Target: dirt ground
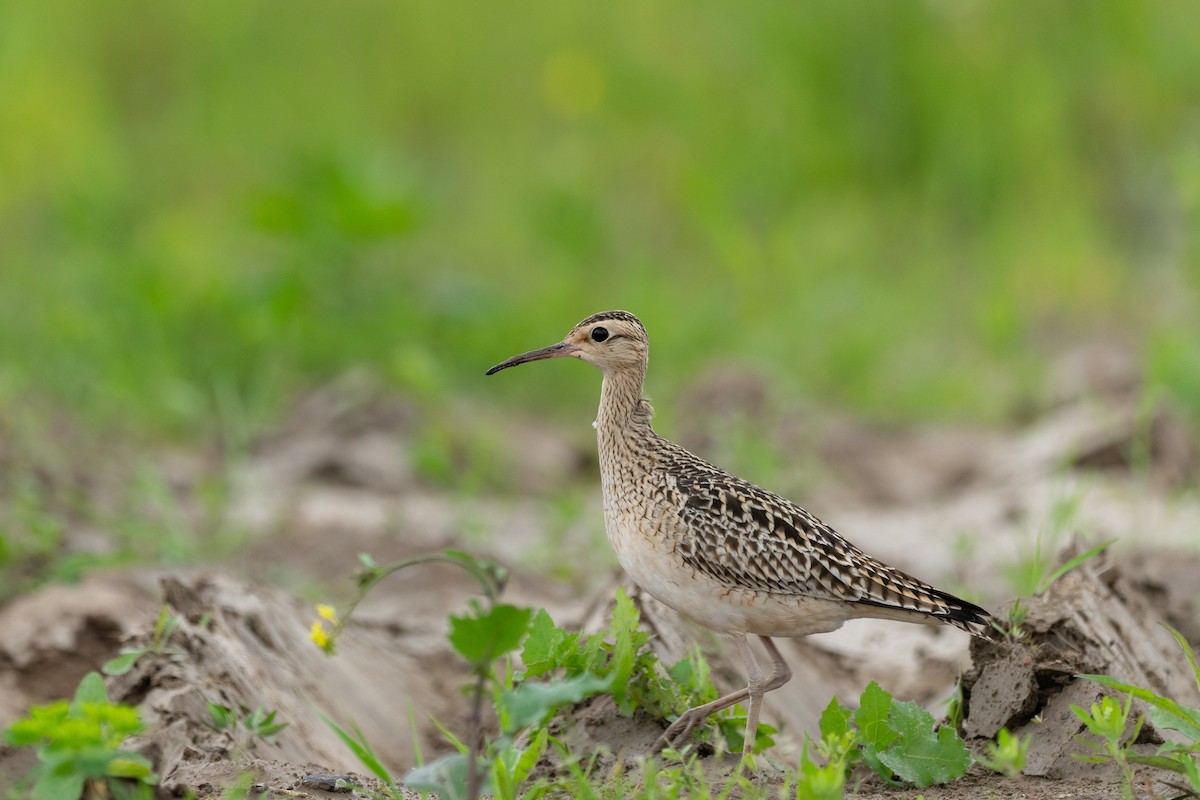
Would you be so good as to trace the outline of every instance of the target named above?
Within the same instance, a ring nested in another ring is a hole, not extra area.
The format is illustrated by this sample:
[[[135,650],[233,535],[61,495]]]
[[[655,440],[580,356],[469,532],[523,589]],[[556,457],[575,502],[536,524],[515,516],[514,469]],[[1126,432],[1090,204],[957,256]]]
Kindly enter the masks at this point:
[[[512,477],[519,499],[443,489],[421,476],[412,447],[420,414],[357,383],[331,387],[306,399],[285,426],[258,442],[239,473],[230,522],[250,533],[237,559],[195,570],[131,569],[92,574],[76,586],[53,585],[0,606],[0,727],[31,705],[69,696],[83,674],[115,655],[121,646],[145,641],[164,600],[185,618],[164,654],[142,658],[130,673],[108,680],[112,699],[140,706],[151,729],[134,744],[151,756],[161,774],[163,796],[215,796],[243,773],[277,797],[335,797],[330,775],[371,786],[360,764],[320,718],[355,722],[382,759],[399,776],[416,762],[416,746],[428,758],[448,752],[434,720],[459,733],[466,729],[466,704],[459,689],[468,682],[445,639],[447,615],[461,609],[472,593],[470,579],[444,565],[413,569],[383,583],[354,619],[332,659],[307,639],[316,599],[343,599],[358,552],[371,552],[378,562],[455,546],[507,564],[506,600],[546,608],[558,622],[596,629],[605,622],[606,603],[621,578],[602,538],[597,483],[587,433],[549,430],[537,420],[504,420],[509,443],[493,449],[486,468]],[[720,445],[718,420],[768,418],[772,435],[790,452],[818,453],[822,469],[805,481],[807,505],[868,552],[952,590],[968,589],[999,613],[1013,595],[1003,567],[1032,552],[1040,528],[1047,556],[1088,542],[1119,539],[1106,556],[1089,561],[1028,603],[1030,640],[1017,644],[979,642],[949,628],[860,620],[835,633],[782,643],[795,677],[787,686],[769,695],[767,717],[781,729],[776,764],[795,763],[804,731],[815,731],[818,716],[833,693],[847,702],[873,679],[898,697],[919,701],[939,716],[962,673],[965,707],[964,732],[975,747],[1003,726],[1034,737],[1025,779],[1011,782],[975,766],[967,779],[925,791],[895,790],[864,778],[851,796],[928,798],[1104,798],[1121,796],[1112,773],[1072,758],[1080,730],[1070,704],[1086,706],[1100,696],[1097,686],[1072,677],[1079,672],[1107,672],[1200,707],[1200,696],[1174,641],[1157,623],[1167,621],[1200,645],[1200,495],[1196,492],[1197,438],[1168,408],[1150,417],[1137,413],[1130,383],[1103,370],[1078,380],[1060,402],[1019,429],[940,428],[891,430],[830,416],[761,414],[762,397],[725,373],[706,375],[696,387],[698,424],[680,438],[701,451]],[[647,752],[664,723],[660,720],[619,718],[611,704],[590,703],[568,721],[577,747],[607,752],[609,760]],[[669,664],[698,640],[711,657],[716,678],[726,688],[744,679],[723,643],[630,588],[656,636],[655,647]],[[210,725],[208,704],[275,709],[288,726],[272,744]],[[597,486],[578,515],[563,516],[552,497],[591,480]],[[0,789],[28,767],[28,754],[0,748]],[[203,460],[173,454],[179,492],[204,471]],[[1174,796],[1148,773],[1143,796]],[[1138,741],[1152,748],[1157,733],[1148,728]],[[1049,530],[1071,503],[1075,514]],[[769,766],[759,780],[779,781]]]

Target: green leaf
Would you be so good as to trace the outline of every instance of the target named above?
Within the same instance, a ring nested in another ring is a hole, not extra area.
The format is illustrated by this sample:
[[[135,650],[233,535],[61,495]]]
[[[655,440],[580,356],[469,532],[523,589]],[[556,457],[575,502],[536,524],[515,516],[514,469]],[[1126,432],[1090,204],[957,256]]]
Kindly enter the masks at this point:
[[[710,666],[697,645],[693,644],[689,649],[688,655],[670,668],[669,673],[677,688],[684,696],[687,706],[699,705],[716,699],[717,691],[712,682]]]
[[[471,750],[469,746],[463,742],[451,731],[436,718],[431,715],[430,720],[446,740],[460,753],[465,754]]]
[[[1040,594],[1044,592],[1057,580],[1083,563],[1106,550],[1118,540],[1112,539],[1073,557],[1039,583],[1036,593]]]
[[[485,669],[497,658],[515,649],[527,631],[532,609],[500,604],[483,613],[476,605],[473,615],[451,617],[450,643],[476,670]]]
[[[525,677],[535,677],[564,666],[568,656],[578,645],[580,634],[576,632],[570,632],[557,627],[545,609],[539,609],[533,616],[521,656],[526,668]]]
[[[55,738],[70,713],[70,707],[64,700],[33,707],[29,710],[28,716],[13,723],[6,732],[4,741],[13,746],[31,746],[47,738]]]
[[[214,726],[217,730],[221,730],[233,727],[237,721],[237,712],[231,709],[208,701],[207,706]]]
[[[860,705],[855,714],[855,721],[858,726],[862,740],[861,755],[862,759],[882,780],[895,786],[892,770],[880,761],[878,754],[885,749],[897,738],[897,734],[888,726],[888,718],[893,700],[890,694],[883,690],[876,682],[871,681],[860,697]]]
[[[33,789],[30,800],[78,800],[82,795],[85,776],[77,773],[59,774],[47,771],[40,776]]]
[[[871,681],[861,695],[859,708],[855,713],[855,720],[861,732],[864,742],[879,750],[885,749],[897,738],[897,734],[888,724],[890,711],[893,704],[893,697],[875,682]]]
[[[1192,741],[1200,740],[1200,726],[1197,722],[1200,718],[1200,710],[1179,705],[1177,711],[1169,711],[1154,705],[1152,705],[1149,711],[1150,722],[1158,729],[1176,730]]]
[[[1175,639],[1181,648],[1193,672],[1198,688],[1200,688],[1200,667],[1198,667],[1195,654],[1190,644],[1184,636],[1177,630],[1164,622],[1160,623]]]
[[[609,690],[613,683],[615,676],[602,677],[594,674],[586,673],[575,677],[545,683],[537,682],[524,682],[511,692],[505,692],[503,702],[509,713],[509,734],[541,720],[554,708],[567,703],[576,703],[590,696]]]
[[[946,726],[934,732],[934,720],[928,712],[911,702],[894,702],[891,709],[890,724],[898,738],[884,751],[878,753],[879,761],[904,781],[923,787],[936,783],[941,784],[961,777],[971,765],[972,759],[963,742],[953,730]]]
[[[841,763],[830,763],[819,765],[811,759],[810,752],[811,743],[806,736],[802,753],[796,789],[797,800],[840,800],[844,797],[845,769]]]
[[[108,763],[107,774],[114,777],[134,779],[146,784],[154,785],[159,780],[153,772],[153,763],[143,755],[136,753],[122,751]]]
[[[851,730],[851,721],[852,715],[850,710],[841,705],[837,698],[833,697],[819,719],[819,727],[823,740],[832,737],[839,739]]]
[[[147,652],[146,648],[125,648],[120,651],[121,654],[105,663],[100,669],[105,675],[116,676],[123,675],[129,672],[141,656]]]
[[[423,792],[435,792],[441,800],[466,800],[466,775],[469,755],[456,753],[444,757],[412,770],[405,776],[404,785],[412,789]],[[490,770],[484,769],[485,782],[481,789],[482,794],[490,794]]]
[[[80,714],[80,709],[84,704],[101,705],[110,705],[103,679],[99,673],[93,671],[86,674],[78,686],[72,707],[72,715]]]
[[[1097,675],[1081,674],[1076,677],[1092,681],[1124,693],[1130,694],[1151,706],[1151,720],[1156,726],[1178,731],[1191,740],[1200,739],[1200,710],[1192,709],[1182,705],[1170,698],[1163,697],[1147,689],[1131,685],[1106,675]]]
[[[1175,753],[1169,756],[1159,755],[1143,756],[1133,752],[1127,752],[1126,757],[1130,762],[1150,766],[1183,774],[1185,772],[1186,762],[1190,760],[1189,756],[1184,753]]]
[[[174,631],[183,617],[172,613],[169,606],[164,604],[156,621],[153,637],[153,647],[156,652],[161,652],[166,645]]]
[[[634,639],[641,619],[637,609],[622,587],[618,587],[615,600],[615,606],[609,629],[609,637],[612,641],[611,671],[613,696],[620,710],[627,715],[633,712],[633,704],[629,697],[628,686],[634,670],[636,653],[639,648]]]
[[[380,761],[356,725],[352,725],[356,736],[353,736],[324,713],[318,712],[325,723],[347,746],[367,769],[389,786],[394,786],[395,784],[389,772]]]
[[[510,785],[515,788],[527,779],[544,752],[549,740],[549,732],[545,727],[537,729],[528,746],[522,752],[509,747],[497,757],[497,762],[502,762]]]

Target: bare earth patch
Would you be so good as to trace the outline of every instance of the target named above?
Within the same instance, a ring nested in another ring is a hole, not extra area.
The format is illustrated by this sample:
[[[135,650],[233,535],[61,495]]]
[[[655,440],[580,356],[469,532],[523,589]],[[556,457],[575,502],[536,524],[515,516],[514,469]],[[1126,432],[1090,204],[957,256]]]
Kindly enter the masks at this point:
[[[163,601],[184,617],[165,654],[144,656],[128,674],[107,681],[112,700],[139,705],[151,729],[133,744],[156,760],[164,795],[216,795],[241,775],[278,796],[340,797],[338,778],[371,787],[362,767],[321,718],[357,724],[396,776],[415,764],[415,745],[429,758],[449,750],[432,720],[463,734],[467,706],[459,690],[469,679],[445,642],[446,615],[462,609],[474,586],[451,567],[427,567],[396,575],[356,616],[330,659],[308,641],[314,598],[298,599],[304,579],[344,586],[359,550],[382,561],[455,545],[510,566],[509,602],[546,607],[558,623],[602,627],[618,576],[615,569],[581,569],[564,581],[545,577],[546,549],[603,554],[597,504],[564,528],[547,509],[551,495],[589,476],[589,456],[566,437],[537,437],[524,449],[499,448],[512,462],[494,467],[520,474],[519,461],[536,465],[515,479],[532,501],[454,495],[422,479],[412,462],[413,411],[387,400],[333,391],[308,399],[289,426],[259,444],[240,481],[233,512],[252,538],[238,563],[199,571],[135,570],[94,574],[76,586],[51,586],[0,607],[0,727],[31,705],[69,696],[81,677],[131,643],[145,643]],[[768,716],[782,731],[772,759],[794,765],[801,741],[833,694],[848,702],[872,679],[899,697],[918,701],[939,715],[960,671],[964,674],[964,731],[975,747],[1003,726],[1034,736],[1026,779],[1016,784],[976,767],[961,782],[925,791],[925,797],[1119,797],[1114,773],[1073,760],[1081,727],[1068,707],[1093,703],[1101,687],[1072,677],[1079,672],[1107,673],[1200,707],[1200,700],[1173,639],[1156,623],[1167,620],[1196,642],[1200,563],[1195,556],[1200,502],[1181,477],[1196,473],[1195,441],[1168,414],[1150,420],[1146,470],[1138,472],[1133,454],[1143,427],[1130,403],[1070,403],[1020,432],[887,432],[831,421],[827,440],[802,442],[820,450],[832,476],[814,487],[814,509],[865,549],[923,577],[968,586],[996,613],[1010,593],[999,573],[1067,494],[1083,494],[1072,528],[1123,539],[1109,556],[1084,563],[1030,603],[1025,643],[972,643],[955,630],[873,621],[853,622],[837,633],[781,643],[796,677],[768,698]],[[563,717],[561,734],[576,752],[604,752],[601,766],[648,752],[665,721],[619,715],[611,702],[599,697]],[[666,664],[679,659],[691,641],[701,641],[723,688],[741,685],[741,668],[711,636],[630,588]],[[273,709],[288,726],[273,743],[213,725],[208,706]],[[29,766],[29,755],[0,748],[0,788]],[[870,778],[857,785],[859,798],[904,796]],[[710,766],[717,780],[731,765],[715,758]],[[1148,726],[1140,741],[1152,748],[1158,734]],[[768,766],[759,779],[777,783],[780,774]]]

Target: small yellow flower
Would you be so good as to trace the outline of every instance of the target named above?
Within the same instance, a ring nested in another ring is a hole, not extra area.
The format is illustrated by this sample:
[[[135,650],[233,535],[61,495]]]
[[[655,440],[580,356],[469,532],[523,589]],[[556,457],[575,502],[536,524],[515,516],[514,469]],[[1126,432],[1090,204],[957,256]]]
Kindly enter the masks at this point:
[[[328,654],[332,654],[334,649],[334,643],[329,637],[323,626],[322,622],[319,620],[313,622],[310,634],[310,639],[324,652]]]
[[[319,616],[324,619],[336,624],[338,620],[335,607],[327,604],[317,604],[316,609]]]

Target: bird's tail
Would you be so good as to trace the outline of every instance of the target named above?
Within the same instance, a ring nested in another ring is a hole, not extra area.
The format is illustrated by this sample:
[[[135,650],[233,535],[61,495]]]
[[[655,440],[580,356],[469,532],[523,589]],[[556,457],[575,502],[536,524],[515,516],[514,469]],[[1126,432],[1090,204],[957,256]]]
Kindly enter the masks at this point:
[[[931,616],[978,637],[988,639],[995,638],[996,632],[991,614],[982,607],[937,589],[931,589],[930,593],[945,603],[945,608],[931,613]]]
[[[870,589],[857,602],[872,607],[869,615],[913,622],[938,621],[949,624],[980,638],[991,639],[997,635],[992,616],[986,609],[941,590],[900,571],[876,562],[875,569],[871,571]]]

